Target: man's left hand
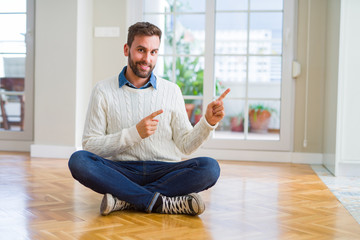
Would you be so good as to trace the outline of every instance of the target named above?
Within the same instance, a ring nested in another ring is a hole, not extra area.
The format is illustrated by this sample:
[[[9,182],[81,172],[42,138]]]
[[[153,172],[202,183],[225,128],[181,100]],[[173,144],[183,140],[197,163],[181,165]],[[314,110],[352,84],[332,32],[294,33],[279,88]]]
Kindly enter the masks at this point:
[[[213,126],[215,125],[222,120],[225,115],[225,113],[223,104],[223,100],[230,91],[230,88],[229,88],[224,92],[222,93],[220,97],[216,100],[215,100],[208,105],[207,108],[206,112],[205,117],[208,123]]]

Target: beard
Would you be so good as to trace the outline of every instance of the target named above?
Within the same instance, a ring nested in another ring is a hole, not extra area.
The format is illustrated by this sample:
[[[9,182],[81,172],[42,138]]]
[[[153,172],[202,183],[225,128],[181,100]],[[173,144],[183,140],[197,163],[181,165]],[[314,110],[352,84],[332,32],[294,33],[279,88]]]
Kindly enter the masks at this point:
[[[147,64],[146,62],[142,61],[134,62],[131,57],[130,52],[128,58],[128,63],[131,69],[137,77],[144,78],[148,78],[151,74],[155,66],[156,65]],[[139,65],[146,65],[150,67],[148,71],[141,69],[141,67]]]

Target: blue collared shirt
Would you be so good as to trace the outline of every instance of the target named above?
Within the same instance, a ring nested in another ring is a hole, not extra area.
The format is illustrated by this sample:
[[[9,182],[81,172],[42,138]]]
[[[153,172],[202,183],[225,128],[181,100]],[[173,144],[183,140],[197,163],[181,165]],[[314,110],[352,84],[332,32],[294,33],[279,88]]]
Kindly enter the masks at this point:
[[[147,88],[151,86],[155,89],[156,89],[156,78],[154,74],[152,73],[151,73],[149,81],[143,86],[139,88],[136,87],[126,79],[125,74],[127,67],[128,66],[125,66],[119,75],[118,79],[119,81],[119,88],[120,88],[125,85],[126,85],[133,88],[138,89],[143,89]]]

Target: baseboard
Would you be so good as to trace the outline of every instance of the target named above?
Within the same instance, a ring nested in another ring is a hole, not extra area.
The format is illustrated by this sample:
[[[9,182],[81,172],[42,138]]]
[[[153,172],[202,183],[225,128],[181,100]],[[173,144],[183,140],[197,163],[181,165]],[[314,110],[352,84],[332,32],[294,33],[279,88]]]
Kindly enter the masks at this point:
[[[291,162],[293,163],[306,164],[323,164],[323,154],[321,153],[310,153],[296,152],[292,152],[292,158]]]
[[[68,159],[71,155],[73,153],[77,150],[78,150],[76,147],[72,146],[67,146],[47,145],[42,145],[32,144],[31,147],[30,151],[31,157],[51,158],[61,158]]]
[[[319,153],[305,153],[293,152],[271,151],[254,151],[236,150],[208,149],[200,148],[199,150],[192,154],[188,156],[184,156],[184,158],[191,158],[201,156],[206,156],[214,158],[218,160],[248,161],[265,162],[281,162],[288,163],[311,164],[322,164],[323,155]],[[71,154],[79,149],[73,146],[40,145],[34,144],[31,147],[31,157],[56,158],[69,158]]]
[[[360,177],[360,161],[359,163],[355,162],[339,162],[336,168],[336,176],[347,177]]]
[[[189,158],[202,156],[206,156],[214,158],[218,160],[224,160],[245,161],[268,162],[282,162],[304,164],[322,164],[323,157],[321,153],[307,153],[293,152],[271,151],[256,151],[234,150],[230,150],[208,149],[201,148],[194,153],[188,156],[184,156],[184,158]]]
[[[30,151],[30,147],[33,142],[31,141],[16,141],[0,140],[0,151],[11,151],[24,152],[28,152]]]

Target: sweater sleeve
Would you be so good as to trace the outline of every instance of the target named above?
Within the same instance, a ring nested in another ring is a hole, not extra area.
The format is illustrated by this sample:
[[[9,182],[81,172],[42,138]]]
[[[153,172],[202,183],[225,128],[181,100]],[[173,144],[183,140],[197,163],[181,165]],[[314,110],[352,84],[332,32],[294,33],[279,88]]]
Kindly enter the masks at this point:
[[[183,153],[189,155],[195,151],[207,140],[211,133],[218,125],[212,126],[206,121],[205,117],[202,117],[198,123],[193,127],[192,126],[189,120],[186,112],[184,100],[182,96],[181,90],[177,87],[176,97],[177,95],[176,105],[177,105],[176,109],[173,113],[171,124],[173,131],[173,139],[178,149]]]
[[[83,149],[94,153],[98,155],[103,157],[107,157],[114,156],[124,151],[135,144],[142,140],[137,130],[135,125],[128,128],[123,129],[118,132],[110,134],[107,133],[107,102],[99,86],[95,86],[91,96],[85,123],[82,143]]]

